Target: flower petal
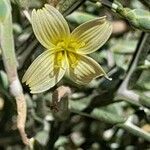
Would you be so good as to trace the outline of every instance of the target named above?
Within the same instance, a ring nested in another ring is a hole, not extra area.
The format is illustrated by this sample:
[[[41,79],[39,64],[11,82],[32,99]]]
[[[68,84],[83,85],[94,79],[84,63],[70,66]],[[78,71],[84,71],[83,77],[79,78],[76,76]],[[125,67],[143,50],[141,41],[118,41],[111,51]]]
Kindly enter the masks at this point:
[[[88,54],[93,52],[97,50],[107,41],[110,36],[112,31],[112,27],[111,23],[106,20],[106,17],[100,17],[102,18],[95,19],[87,22],[83,24],[78,27],[72,32],[71,37],[81,45],[83,46],[77,50],[77,53],[82,54]]]
[[[93,79],[100,76],[105,76],[107,79],[108,77],[105,72],[102,68],[96,61],[91,58],[87,56],[80,55],[73,53],[69,52],[67,56],[69,68],[68,68],[67,72],[70,78],[71,79],[75,82],[81,84],[86,84],[88,83]]]
[[[37,38],[44,47],[48,49],[57,44],[58,41],[63,39],[70,35],[70,31],[68,25],[66,21],[59,11],[53,7],[47,4],[42,9],[34,10],[32,12],[32,24],[33,30]]]
[[[48,50],[44,52],[39,56],[38,56],[28,69],[23,77],[22,82],[26,82],[27,86],[28,84],[31,90],[31,93],[38,93],[43,92],[49,89],[55,85],[57,83],[58,83],[63,76],[65,72],[66,68],[65,58],[63,53],[61,52],[53,53],[49,50]]]

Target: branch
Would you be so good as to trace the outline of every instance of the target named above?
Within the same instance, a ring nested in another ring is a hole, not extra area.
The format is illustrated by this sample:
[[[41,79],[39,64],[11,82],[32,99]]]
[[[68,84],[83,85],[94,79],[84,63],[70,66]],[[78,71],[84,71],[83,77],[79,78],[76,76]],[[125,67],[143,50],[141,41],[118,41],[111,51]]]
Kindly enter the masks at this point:
[[[21,136],[24,143],[24,144],[28,144],[28,139],[25,132],[26,113],[26,105],[25,98],[23,94],[22,87],[18,77],[17,70],[17,64],[16,59],[14,46],[13,31],[12,18],[11,13],[10,11],[9,15],[0,26],[1,32],[1,43],[2,55],[5,68],[8,77],[10,90],[11,93],[14,97],[16,101],[17,107],[18,116],[17,119],[17,126]],[[11,8],[10,2],[11,1],[7,0],[9,7]]]
[[[61,13],[65,16],[66,16],[72,12],[76,9],[83,3],[87,0],[62,0],[58,3],[57,7]]]
[[[101,108],[94,108],[92,112],[88,113],[83,112],[83,111],[86,106],[87,105],[83,102],[75,101],[70,101],[70,111],[77,114],[87,117],[92,118],[98,120],[102,122],[104,122],[115,125],[122,128],[135,135],[136,136],[140,137],[148,141],[150,141],[150,134],[139,127],[135,125],[131,122],[132,116],[130,116],[127,120],[122,116],[112,112],[110,107],[109,106]],[[115,107],[112,109],[116,109]]]
[[[135,104],[139,106],[141,106],[140,101],[140,96],[133,91],[134,90],[129,90],[128,88],[130,80],[131,80],[131,76],[133,76],[133,74],[139,64],[141,64],[145,59],[146,56],[147,58],[147,54],[149,50],[147,43],[149,43],[149,40],[150,34],[148,34],[144,33],[143,35],[142,33],[141,39],[140,37],[139,43],[135,52],[132,59],[126,76],[124,80],[118,90],[117,95],[117,99],[122,98],[127,101],[131,103]],[[139,75],[135,78],[135,75],[134,78],[134,82],[132,80],[132,84],[136,84],[135,83],[136,82],[138,78],[137,78]],[[141,71],[140,72],[141,74]]]
[[[137,126],[132,123],[131,120],[132,116],[130,116],[127,121],[123,124],[117,125],[122,128],[123,128],[129,132],[135,135],[136,136],[141,137],[146,140],[149,141],[150,141],[150,134]]]

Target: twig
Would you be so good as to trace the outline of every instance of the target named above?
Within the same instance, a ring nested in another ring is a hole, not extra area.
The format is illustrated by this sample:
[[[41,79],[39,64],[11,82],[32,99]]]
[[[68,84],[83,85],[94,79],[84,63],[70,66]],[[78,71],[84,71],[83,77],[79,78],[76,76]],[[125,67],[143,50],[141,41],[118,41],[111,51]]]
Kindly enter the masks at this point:
[[[126,121],[123,119],[120,120],[120,124],[118,119],[117,116],[112,121],[112,117],[110,117],[111,113],[110,115],[105,114],[102,109],[96,108],[94,109],[93,113],[86,113],[80,110],[76,107],[73,105],[77,105],[81,107],[82,104],[82,107],[86,107],[83,105],[87,105],[83,103],[79,103],[78,101],[74,102],[75,101],[70,101],[70,111],[77,114],[87,117],[91,118],[104,122],[112,124],[116,124],[116,126],[120,127],[135,135],[136,136],[141,137],[146,140],[149,141],[150,141],[150,134],[142,129],[135,125],[131,122],[131,118],[132,116],[129,117]],[[96,112],[97,110],[97,114]]]
[[[61,13],[65,16],[69,15],[69,14],[79,7],[82,3],[83,3],[87,0],[61,0],[60,3],[58,3],[57,7]]]
[[[123,128],[136,136],[143,137],[141,138],[148,140],[146,141],[150,141],[150,134],[137,126],[132,123],[130,118],[133,116],[130,116],[127,121],[123,124],[118,125],[120,124],[117,125],[122,128]]]
[[[23,94],[22,87],[18,77],[17,70],[17,65],[15,53],[14,46],[13,32],[12,29],[13,28],[12,21],[12,17],[10,12],[9,15],[7,19],[6,18],[2,25],[1,23],[1,39],[2,55],[4,64],[7,74],[9,82],[10,91],[11,93],[14,97],[16,101],[17,107],[18,116],[17,117],[17,126],[21,136],[24,143],[24,144],[28,144],[28,139],[25,132],[26,111],[26,105],[25,98]],[[11,7],[10,2],[11,1],[7,0],[9,7]]]
[[[141,105],[139,101],[140,97],[138,94],[137,94],[132,90],[128,90],[129,81],[137,66],[139,61],[140,61],[142,55],[143,58],[143,55],[144,51],[143,51],[145,48],[145,43],[147,42],[148,34],[143,34],[141,38],[138,45],[136,50],[131,61],[127,74],[124,80],[119,88],[117,94],[118,99],[119,97],[122,98],[127,101],[138,105],[140,106]],[[144,50],[147,51],[148,51],[148,49]],[[146,55],[146,52],[145,53]],[[145,55],[144,56],[145,58]]]

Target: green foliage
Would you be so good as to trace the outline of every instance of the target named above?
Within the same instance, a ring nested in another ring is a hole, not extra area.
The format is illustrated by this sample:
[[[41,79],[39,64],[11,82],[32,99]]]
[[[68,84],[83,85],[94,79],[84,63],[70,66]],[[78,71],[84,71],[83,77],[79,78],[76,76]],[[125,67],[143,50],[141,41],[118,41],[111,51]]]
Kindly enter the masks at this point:
[[[1,58],[6,57],[8,62],[16,57],[12,54],[8,54],[2,53],[2,47],[12,52],[14,43],[16,49],[15,51],[17,62],[19,78],[21,79],[26,70],[31,63],[44,49],[38,42],[33,33],[31,24],[27,18],[30,14],[33,8],[40,8],[46,3],[51,2],[55,2],[56,6],[65,16],[72,30],[79,25],[89,20],[105,15],[114,24],[113,34],[105,45],[96,52],[90,55],[94,59],[101,65],[112,79],[112,81],[100,77],[87,85],[81,86],[75,84],[66,77],[61,81],[55,87],[44,93],[40,94],[32,95],[26,85],[22,84],[27,104],[27,114],[26,129],[28,137],[32,137],[29,147],[23,145],[16,126],[16,105],[13,97],[9,90],[9,84],[8,77],[9,73],[6,73],[5,65],[1,59],[0,72],[0,149],[24,150],[28,149],[43,150],[51,150],[56,149],[73,150],[80,149],[91,150],[108,149],[112,150],[117,149],[137,149],[146,150],[149,148],[150,134],[150,108],[150,32],[150,13],[148,9],[149,5],[142,5],[146,2],[142,1],[137,3],[120,0],[110,1],[112,0],[103,0],[99,2],[95,0],[88,1],[62,0],[41,1],[41,0],[30,1],[26,0],[12,0],[12,13],[9,9],[5,0],[0,0],[0,19],[3,23],[0,26],[0,42]],[[72,92],[69,97],[57,100],[52,96],[57,87],[64,85],[70,88]],[[12,21],[9,17],[8,12],[12,14]],[[14,37],[10,36],[12,33],[12,27]],[[5,42],[11,38],[11,42]],[[10,64],[9,70],[13,69]],[[131,26],[126,23],[127,21]]]
[[[121,16],[122,14],[124,18],[126,18],[133,27],[146,31],[150,31],[150,12],[142,9],[132,9],[134,10],[127,8],[123,8],[122,13],[121,11]]]
[[[60,0],[60,1],[57,6],[60,12],[64,14],[64,16],[68,15],[70,13],[75,9],[86,0]]]

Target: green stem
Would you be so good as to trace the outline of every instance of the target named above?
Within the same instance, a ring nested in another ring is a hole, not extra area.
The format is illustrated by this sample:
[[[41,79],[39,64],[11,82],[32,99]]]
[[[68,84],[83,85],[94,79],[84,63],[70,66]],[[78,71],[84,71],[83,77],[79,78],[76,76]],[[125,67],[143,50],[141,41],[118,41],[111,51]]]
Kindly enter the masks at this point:
[[[119,123],[119,121],[116,121],[118,120],[116,116],[116,120],[114,120],[113,119],[113,123],[111,118],[109,115],[107,118],[107,114],[103,114],[103,110],[102,112],[101,110],[97,108],[93,109],[96,111],[94,112],[99,111],[99,114],[93,113],[95,112],[88,114],[90,113],[86,113],[80,110],[76,109],[74,109],[76,108],[72,105],[76,103],[70,103],[70,111],[72,112],[80,115],[83,116],[95,119],[103,122],[103,121],[107,123],[114,124],[119,127],[122,128],[136,136],[140,137],[148,141],[150,141],[150,134],[137,126],[133,124],[130,120],[130,119],[132,116],[127,119],[127,121],[123,122],[123,119],[122,122],[124,123]],[[80,104],[83,105],[85,104]]]
[[[62,0],[61,2],[60,0],[60,4],[59,2],[57,6],[59,10],[64,16],[70,15],[69,14],[79,7],[80,5],[86,1],[87,0]]]
[[[148,141],[150,141],[150,134],[137,126],[127,120],[124,124],[119,125],[119,127],[123,128],[129,132],[135,135],[136,136],[140,137]]]
[[[15,52],[13,34],[13,30],[12,17],[11,12],[9,12],[8,17],[4,20],[2,24],[0,24],[1,42],[2,55],[3,61],[8,78],[9,82],[10,91],[12,95],[15,99],[16,100],[18,116],[17,117],[17,126],[23,141],[26,144],[28,144],[28,139],[25,132],[26,113],[26,106],[25,97],[24,97],[21,84],[18,78],[17,69],[17,64]],[[7,0],[8,5],[11,10],[11,5],[9,0]]]
[[[129,102],[133,104],[136,104],[137,106],[141,106],[140,101],[140,96],[132,90],[129,90],[128,87],[131,86],[129,87],[133,86],[138,79],[141,73],[141,71],[135,72],[136,69],[138,65],[141,65],[144,61],[147,55],[148,55],[149,47],[149,41],[150,35],[147,33],[143,33],[141,36],[140,40],[132,59],[126,76],[124,80],[118,90],[117,94],[116,99],[124,99],[124,100]]]
[[[0,27],[1,27],[1,41],[2,55],[5,68],[8,76],[9,82],[12,82],[17,75],[16,62],[16,56],[13,54],[15,53],[14,46],[13,36],[12,31],[13,33],[12,28],[12,22],[11,13],[6,20],[2,23]]]

